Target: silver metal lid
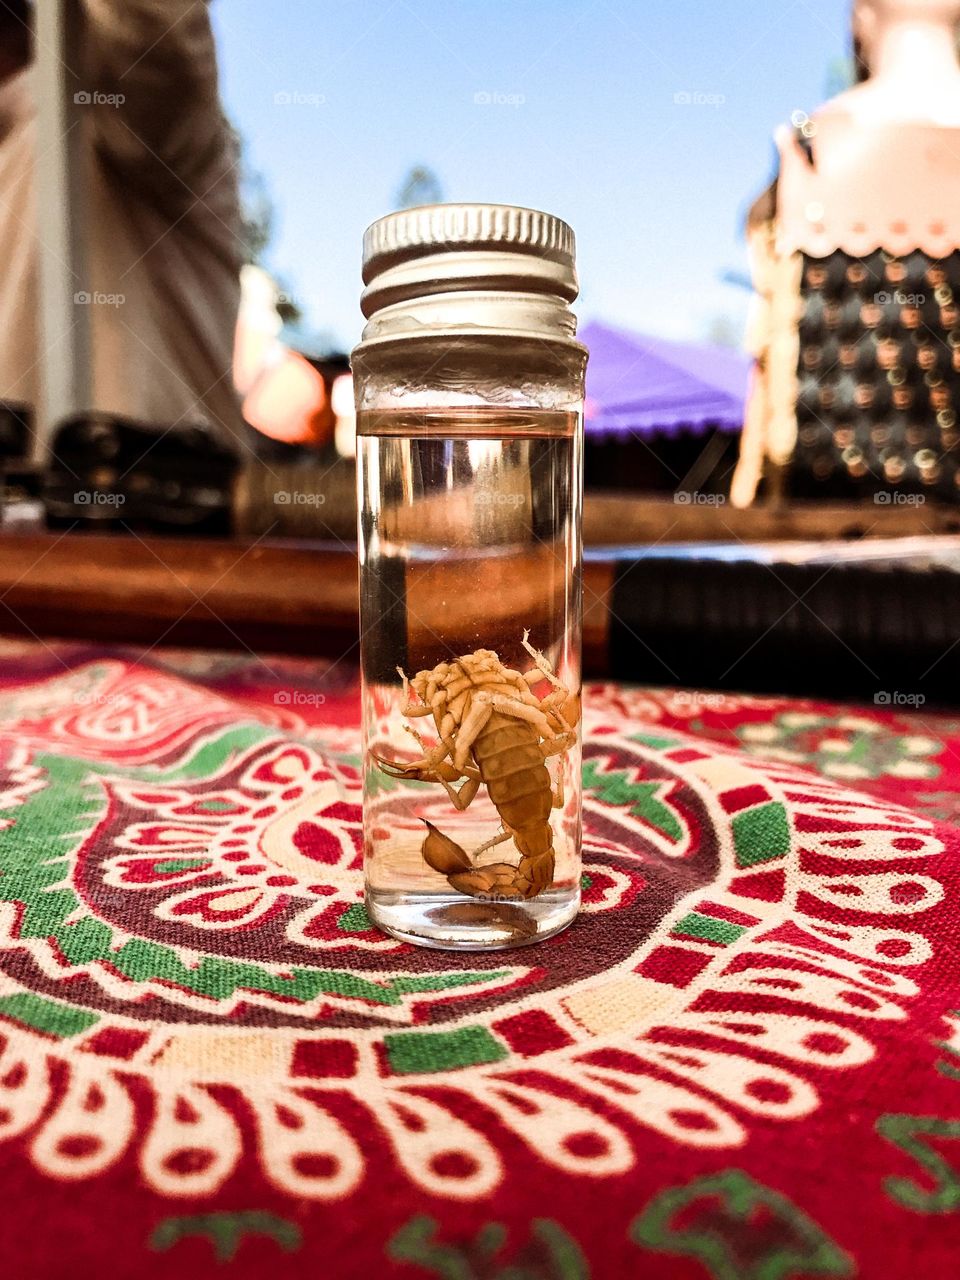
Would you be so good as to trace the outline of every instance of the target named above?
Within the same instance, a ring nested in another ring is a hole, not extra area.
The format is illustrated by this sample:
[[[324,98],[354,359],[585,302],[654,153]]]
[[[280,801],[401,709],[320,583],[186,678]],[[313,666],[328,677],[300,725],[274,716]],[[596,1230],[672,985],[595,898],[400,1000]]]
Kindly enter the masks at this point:
[[[399,263],[444,251],[491,249],[530,255],[567,267],[576,297],[575,236],[569,225],[553,215],[527,208],[492,204],[441,204],[398,211],[375,221],[365,232],[363,243],[363,280],[366,285],[380,272]]]
[[[542,337],[572,338],[576,322],[568,307],[578,294],[574,231],[561,219],[533,209],[492,204],[446,204],[420,207],[393,213],[373,223],[364,234],[362,312],[368,319],[362,343],[433,331],[525,333]]]

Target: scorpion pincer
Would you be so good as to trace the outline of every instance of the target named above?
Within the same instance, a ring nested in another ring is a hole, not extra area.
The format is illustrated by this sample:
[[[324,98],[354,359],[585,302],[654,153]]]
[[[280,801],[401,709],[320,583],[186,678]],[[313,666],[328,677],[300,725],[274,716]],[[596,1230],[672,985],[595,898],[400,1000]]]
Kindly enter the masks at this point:
[[[535,665],[525,673],[505,667],[495,652],[484,648],[417,673],[411,680],[397,667],[403,683],[405,717],[433,717],[440,741],[429,747],[413,727],[407,726],[424,754],[408,764],[373,754],[378,766],[391,777],[442,784],[456,810],[465,811],[483,784],[501,819],[501,831],[470,854],[430,823],[421,851],[428,866],[445,876],[456,891],[480,897],[533,898],[551,886],[556,866],[550,811],[563,805],[562,777],[554,790],[545,761],[551,755],[564,755],[577,740],[576,721],[568,718],[576,703],[543,654],[533,647],[525,630],[522,643]],[[474,860],[486,850],[511,839],[521,856],[517,865],[505,862],[477,865]],[[552,690],[538,699],[531,688],[546,681]]]

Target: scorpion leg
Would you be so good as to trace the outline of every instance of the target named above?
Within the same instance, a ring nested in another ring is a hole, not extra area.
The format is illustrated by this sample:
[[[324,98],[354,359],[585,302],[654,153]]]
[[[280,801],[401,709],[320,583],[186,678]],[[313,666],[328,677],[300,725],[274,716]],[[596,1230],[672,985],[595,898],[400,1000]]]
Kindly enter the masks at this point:
[[[448,794],[452,802],[458,811],[464,811],[476,796],[481,783],[478,771],[475,776],[464,775],[468,778],[456,792],[449,783],[445,783]]]
[[[494,694],[489,697],[490,706],[505,715],[527,721],[537,726],[542,734],[546,730],[551,736],[553,732],[550,726],[546,715],[537,706],[519,702],[505,694]]]
[[[572,733],[579,718],[579,699],[572,695],[567,687],[555,674],[549,662],[543,654],[528,643],[529,632],[525,631],[522,644],[534,659],[535,668],[521,678],[530,685],[538,684],[541,679],[546,679],[553,687],[553,691],[539,701],[538,706],[547,715],[562,734]],[[567,713],[572,710],[572,717]]]
[[[422,717],[432,714],[433,710],[432,704],[428,702],[415,702],[411,694],[411,687],[409,679],[401,668],[397,666],[396,670],[401,677],[404,702],[401,712],[406,717]]]
[[[455,808],[460,811],[465,810],[475,797],[481,784],[480,771],[470,766],[462,773],[442,759],[436,760],[438,752],[449,753],[452,743],[440,743],[420,761],[404,765],[397,762],[384,761],[381,757],[376,757],[381,768],[391,776],[441,784]],[[424,820],[428,830],[421,849],[422,856],[431,868],[447,876],[471,871],[472,865],[465,850],[428,821]],[[458,792],[452,784],[461,778],[465,779]],[[431,768],[426,765],[430,756],[436,761]]]
[[[421,849],[423,858],[431,868],[447,876],[452,885],[454,876],[473,872],[471,859],[464,849],[427,821],[428,832]],[[470,775],[457,792],[448,780],[440,778],[452,803],[458,811],[464,811],[475,797],[481,784],[480,772],[471,768]]]
[[[552,726],[563,735],[568,735],[574,732],[574,724],[569,721],[566,714],[566,704],[570,701],[564,690],[555,690],[554,692],[545,696],[538,704],[540,710],[546,714]]]
[[[425,760],[432,749],[428,746],[421,733],[411,725],[404,725],[403,727],[406,732],[415,739],[423,752]],[[436,745],[443,746],[442,742]]]
[[[562,809],[564,805],[564,785],[562,772],[558,771],[558,776],[556,782],[556,787],[552,794],[552,808]]]
[[[564,687],[553,691],[540,700],[538,705],[542,711],[560,715],[560,710],[569,697],[569,693]]]
[[[540,679],[546,679],[557,691],[562,690],[565,696],[569,696],[569,691],[555,674],[552,666],[543,653],[532,646],[529,642],[529,630],[525,630],[521,643],[523,647],[533,659],[535,666],[535,670],[525,673],[524,678],[529,684],[539,683]]]
[[[464,810],[477,794],[481,781],[479,771],[469,766],[461,770],[441,760],[431,764],[429,757],[404,764],[375,755],[374,757],[382,771],[395,778],[406,780],[437,783],[443,786],[452,804],[459,810]],[[465,778],[458,792],[452,784]]]
[[[558,734],[547,741],[541,743],[541,748],[544,758],[557,754],[565,753],[576,742],[576,734],[574,730],[566,733]]]
[[[422,857],[432,869],[446,875],[454,888],[454,877],[473,873],[471,859],[464,849],[427,820],[428,833],[421,848]],[[452,803],[458,811],[464,811],[476,796],[481,782],[479,771],[471,769],[470,775],[457,792],[450,782],[440,778]]]
[[[375,755],[378,765],[391,776],[419,781],[441,783],[450,801],[459,812],[465,810],[476,796],[482,781],[479,769],[466,763],[470,746],[492,711],[488,704],[485,709],[485,715],[473,716],[474,723],[468,726],[469,716],[456,737],[446,736],[435,747],[427,748],[421,735],[411,726],[404,726],[423,748],[422,758],[404,764]],[[449,877],[471,871],[471,863],[466,851],[427,821],[428,832],[422,846],[422,856],[431,868]],[[447,757],[455,753],[459,759],[453,763],[447,763]],[[458,791],[452,784],[462,779],[463,783]],[[431,707],[426,705],[423,712],[430,713]],[[464,740],[464,728],[470,730]]]
[[[456,737],[456,749],[454,755],[454,765],[459,768],[463,768],[474,742],[492,714],[494,699],[483,692],[476,696],[466,717],[461,724]]]
[[[424,750],[424,754],[418,759],[406,763],[389,759],[376,752],[370,753],[382,771],[395,778],[424,781],[438,781],[437,772],[451,751],[451,743],[442,741],[432,748],[426,748],[420,735],[409,726],[404,726],[413,735]]]
[[[529,705],[538,706],[539,702],[535,695],[532,693],[530,687],[522,673],[516,672],[511,675],[511,682],[517,690],[517,695],[522,702]]]
[[[455,741],[447,736],[434,752],[442,749],[442,754],[431,774],[421,770],[419,780],[439,782],[443,786],[452,805],[459,811],[464,811],[477,795],[482,780],[478,768],[462,763],[446,764],[445,757],[456,750],[457,756],[469,754],[469,743],[461,753],[460,733]],[[427,822],[428,832],[421,850],[423,858],[431,868],[449,877],[470,872],[471,863],[466,851],[432,824]],[[462,778],[463,782],[458,791],[452,784]],[[418,733],[407,725],[408,730],[419,739]]]
[[[512,838],[513,832],[507,828],[502,828],[496,835],[479,846],[473,852],[473,858],[475,858],[489,849]]]
[[[449,798],[458,810],[464,810],[476,795],[481,782],[479,770],[467,765],[460,771],[444,761],[453,748],[453,743],[446,739],[432,748],[427,748],[421,735],[412,726],[403,726],[417,740],[424,752],[422,759],[403,766],[395,766],[406,771],[401,776],[412,777],[419,781],[439,783],[444,786]],[[467,779],[458,792],[451,784],[461,779]],[[414,768],[418,770],[414,775],[408,772]]]

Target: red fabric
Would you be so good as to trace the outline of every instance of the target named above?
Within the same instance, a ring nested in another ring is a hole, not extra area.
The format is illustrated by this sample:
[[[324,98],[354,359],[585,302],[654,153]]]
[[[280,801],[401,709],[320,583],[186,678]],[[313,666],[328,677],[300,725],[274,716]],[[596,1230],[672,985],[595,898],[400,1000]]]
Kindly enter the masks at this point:
[[[361,905],[356,677],[343,666],[155,652],[148,661],[76,648],[8,645],[0,653],[0,1149],[4,1276],[184,1277],[205,1272],[219,1256],[228,1274],[250,1280],[278,1267],[288,1277],[625,1277],[952,1276],[960,1250],[960,1031],[957,926],[959,722],[896,702],[868,708],[599,685],[586,689],[584,912],[571,930],[536,948],[490,955],[457,956],[398,945],[369,927]]]

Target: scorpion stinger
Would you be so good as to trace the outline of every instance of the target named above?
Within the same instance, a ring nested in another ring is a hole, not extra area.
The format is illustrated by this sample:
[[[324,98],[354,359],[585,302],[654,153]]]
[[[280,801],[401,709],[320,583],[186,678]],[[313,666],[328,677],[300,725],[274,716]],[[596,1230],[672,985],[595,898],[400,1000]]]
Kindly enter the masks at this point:
[[[554,792],[545,760],[550,755],[565,755],[578,735],[566,709],[575,701],[542,653],[530,644],[527,630],[521,643],[535,662],[526,674],[504,666],[495,652],[484,648],[419,673],[411,680],[400,670],[405,695],[404,715],[412,718],[432,715],[441,741],[429,748],[418,733],[408,726],[423,751],[419,758],[406,764],[375,755],[378,766],[392,777],[442,784],[456,809],[465,811],[483,784],[500,817],[502,828],[470,855],[430,823],[421,851],[428,866],[446,877],[456,891],[480,897],[534,898],[552,885],[555,866],[550,810],[563,804],[562,781]],[[500,862],[476,865],[475,857],[511,839],[520,855],[519,864]],[[550,693],[538,700],[531,688],[544,680],[552,686]]]

